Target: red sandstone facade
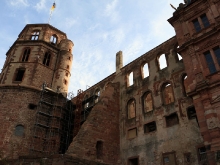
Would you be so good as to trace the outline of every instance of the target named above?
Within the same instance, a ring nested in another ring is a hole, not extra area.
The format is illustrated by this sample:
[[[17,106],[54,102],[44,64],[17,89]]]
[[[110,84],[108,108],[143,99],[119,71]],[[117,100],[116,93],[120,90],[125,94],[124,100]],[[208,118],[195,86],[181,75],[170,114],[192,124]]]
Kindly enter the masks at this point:
[[[219,72],[220,66],[220,35],[219,31],[220,23],[220,0],[193,0],[180,5],[169,21],[176,31],[176,35],[123,67],[123,55],[120,50],[116,55],[116,72],[104,79],[85,91],[79,90],[77,96],[70,101],[62,102],[67,91],[72,57],[71,50],[73,45],[71,41],[67,40],[66,35],[50,25],[27,25],[21,33],[18,39],[7,53],[7,58],[0,77],[0,99],[0,120],[2,127],[0,131],[0,145],[2,161],[7,161],[13,164],[31,164],[65,165],[92,164],[111,165],[218,165],[220,160],[220,130],[219,98],[220,90],[219,86],[220,80]],[[45,101],[42,93],[45,89],[48,93],[50,101]],[[40,87],[45,80],[50,88],[44,86],[42,91]],[[48,63],[47,49],[52,53]],[[25,52],[26,47],[30,48],[31,53]],[[10,98],[15,98],[12,105]],[[22,75],[22,79],[18,76],[18,72]],[[24,75],[21,69],[25,69]],[[69,142],[64,143],[65,139]]]

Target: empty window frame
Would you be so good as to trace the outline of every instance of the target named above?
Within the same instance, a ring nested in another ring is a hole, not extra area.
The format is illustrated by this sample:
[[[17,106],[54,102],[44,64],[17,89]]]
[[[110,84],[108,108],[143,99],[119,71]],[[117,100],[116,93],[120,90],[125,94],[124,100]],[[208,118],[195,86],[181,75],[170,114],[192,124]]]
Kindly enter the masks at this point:
[[[210,24],[206,15],[207,14],[204,14],[199,17],[201,18],[204,28],[208,27]]]
[[[31,40],[38,40],[39,38],[40,31],[33,31],[31,34]]]
[[[33,110],[37,108],[37,105],[35,104],[30,103],[28,106],[28,108]]]
[[[145,63],[142,68],[142,74],[143,76],[141,77],[145,78],[149,76],[149,70],[148,63]]]
[[[46,52],[44,56],[43,63],[45,66],[49,66],[50,64],[51,54],[48,52]]]
[[[203,25],[204,29],[205,28],[209,26],[210,26],[210,24],[206,15],[207,14],[205,14],[201,15],[201,16],[197,18],[192,21],[195,29],[197,33],[198,32],[201,31]]]
[[[15,128],[14,135],[17,136],[23,136],[24,134],[24,126],[20,125],[17,125]]]
[[[96,146],[96,153],[97,159],[101,159],[103,156],[103,142],[101,141],[97,141]]]
[[[170,115],[165,117],[166,121],[166,126],[169,127],[173,126],[174,125],[179,124],[179,122],[178,115],[175,113],[174,113]]]
[[[194,106],[190,107],[188,107],[187,110],[187,115],[189,120],[193,119],[197,119],[196,111]]]
[[[198,19],[197,18],[192,21],[195,29],[197,33],[198,32],[201,30],[201,27]]]
[[[137,128],[133,128],[128,130],[128,136],[127,134],[128,139],[132,139],[136,137],[137,137]]]
[[[87,101],[88,99],[88,95],[86,95],[84,99],[85,103],[84,105],[84,109],[88,108],[89,106],[89,102]]]
[[[198,148],[198,154],[199,162],[205,163],[206,161],[207,163],[207,157],[206,148],[205,147],[202,147]]]
[[[142,100],[143,98],[143,103],[144,111],[145,113],[150,112],[153,110],[153,103],[152,94],[148,92],[144,94]]]
[[[17,69],[15,73],[15,77],[14,81],[22,81],[24,76],[25,70],[24,68],[20,68],[18,69]]]
[[[157,130],[156,123],[155,121],[148,123],[144,125],[144,133],[148,133],[153,132]]]
[[[68,80],[64,79],[64,84],[67,85],[67,81]]]
[[[219,47],[215,47],[213,50],[216,58],[218,62],[219,67],[220,65],[220,48]]]
[[[167,67],[167,63],[165,54],[160,55],[158,58],[158,62],[157,60],[158,64],[159,70],[161,70]]]
[[[135,100],[133,99],[129,101],[127,105],[127,110],[128,108],[127,112],[128,110],[128,119],[131,119],[136,117],[136,107]]]
[[[132,158],[128,159],[128,165],[139,165],[139,161],[138,158]]]
[[[172,153],[164,153],[163,156],[163,165],[177,165],[176,160],[175,152],[170,152]]]
[[[22,60],[22,62],[24,62],[28,61],[30,53],[30,48],[26,48],[23,53]]]
[[[181,55],[177,53],[178,61],[181,61],[182,60],[182,56]]]
[[[163,85],[162,89],[163,101],[165,105],[166,105],[170,104],[174,102],[174,97],[172,85],[169,83],[167,83]]]
[[[100,89],[96,89],[95,94],[96,100],[95,98],[95,103],[97,103],[100,96]]]
[[[211,54],[210,51],[208,51],[204,53],[205,59],[208,66],[209,70],[211,74],[216,72],[216,68]]]
[[[128,75],[127,83],[128,85],[127,84],[128,87],[133,85],[133,72],[130,72]]]
[[[183,74],[182,79],[182,88],[183,96],[187,96],[186,91],[186,84],[187,74]]]
[[[50,41],[52,44],[56,44],[57,42],[57,36],[55,34],[51,36]]]

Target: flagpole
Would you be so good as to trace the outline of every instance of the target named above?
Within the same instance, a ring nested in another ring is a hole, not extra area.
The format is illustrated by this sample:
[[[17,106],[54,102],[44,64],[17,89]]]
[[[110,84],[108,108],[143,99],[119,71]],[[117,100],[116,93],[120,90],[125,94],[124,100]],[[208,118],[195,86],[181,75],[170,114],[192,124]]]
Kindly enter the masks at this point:
[[[51,18],[52,16],[54,8],[55,10],[56,5],[55,0],[54,1],[53,5],[50,10],[50,14],[48,22],[49,25],[50,23]]]

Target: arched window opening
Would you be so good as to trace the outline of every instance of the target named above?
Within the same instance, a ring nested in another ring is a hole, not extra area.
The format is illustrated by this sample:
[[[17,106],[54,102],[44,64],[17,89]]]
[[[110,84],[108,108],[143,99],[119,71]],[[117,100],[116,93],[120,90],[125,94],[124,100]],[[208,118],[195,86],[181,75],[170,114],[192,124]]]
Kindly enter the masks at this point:
[[[153,110],[153,103],[152,94],[150,93],[146,93],[143,95],[143,99],[144,111],[145,113],[149,112]]]
[[[69,69],[69,65],[67,65],[67,69]]]
[[[178,59],[179,61],[182,60],[182,56],[181,55],[177,53]]]
[[[167,105],[174,102],[174,98],[172,85],[170,83],[166,83],[166,85],[165,83],[162,90],[163,96],[164,104]]]
[[[102,159],[103,155],[103,142],[101,141],[97,141],[96,146],[96,151],[97,159]]]
[[[31,40],[38,40],[39,38],[40,31],[33,31],[31,34]]]
[[[87,94],[84,99],[85,103],[84,104],[84,109],[85,109],[89,107],[88,96]]]
[[[143,71],[142,75],[143,73],[143,78],[145,78],[149,76],[149,70],[148,63],[146,63],[143,67]]]
[[[161,70],[167,67],[167,63],[165,54],[163,54],[159,56],[158,61],[158,65],[160,70]]]
[[[56,44],[57,42],[57,36],[56,35],[52,35],[50,39],[50,41],[52,44]]]
[[[128,104],[128,119],[131,119],[136,117],[136,109],[135,100],[133,99],[129,101]]]
[[[30,53],[30,48],[26,48],[24,51],[22,58],[22,62],[24,62],[28,61]]]
[[[98,88],[95,92],[95,94],[96,100],[95,98],[95,103],[97,103],[100,96],[100,90]]]
[[[23,136],[24,134],[24,126],[20,125],[17,125],[15,128],[14,135],[17,136]]]
[[[43,64],[47,66],[49,66],[50,62],[51,54],[47,52],[46,52],[44,56]]]
[[[128,76],[128,87],[133,85],[133,72],[130,72]]]

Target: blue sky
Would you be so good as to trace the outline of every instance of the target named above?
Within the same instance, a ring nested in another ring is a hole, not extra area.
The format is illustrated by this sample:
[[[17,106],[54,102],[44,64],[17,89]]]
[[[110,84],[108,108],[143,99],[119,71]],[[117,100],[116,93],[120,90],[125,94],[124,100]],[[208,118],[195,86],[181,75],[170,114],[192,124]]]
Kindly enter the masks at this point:
[[[73,91],[76,96],[77,89],[85,90],[87,85],[91,86],[103,79],[115,71],[115,55],[119,50],[123,51],[123,64],[125,65],[132,61],[153,48],[175,35],[174,29],[167,21],[175,10],[170,7],[170,3],[177,8],[179,4],[184,2],[180,0],[159,0],[155,1],[145,0],[56,0],[56,7],[50,22],[51,25],[59,29],[67,34],[68,38],[74,42],[73,54],[74,58],[72,69],[72,74],[69,88],[69,92]],[[0,31],[0,68],[2,68],[6,56],[5,55],[10,46],[14,43],[20,32],[26,24],[44,23],[48,23],[50,8],[55,0],[1,0],[0,5],[0,18],[1,22]]]

